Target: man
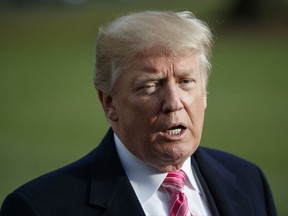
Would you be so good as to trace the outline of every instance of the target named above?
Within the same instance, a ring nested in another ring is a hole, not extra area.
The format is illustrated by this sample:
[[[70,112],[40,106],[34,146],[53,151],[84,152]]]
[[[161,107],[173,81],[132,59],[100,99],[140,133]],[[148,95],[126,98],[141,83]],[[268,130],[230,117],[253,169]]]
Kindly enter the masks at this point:
[[[157,215],[215,215],[232,216],[237,215],[254,216],[277,215],[270,191],[263,175],[257,166],[231,155],[215,150],[199,147],[201,137],[206,106],[206,89],[210,66],[209,61],[212,40],[212,36],[208,27],[189,12],[163,12],[147,11],[128,15],[119,18],[99,30],[96,48],[96,69],[95,84],[103,108],[111,127],[99,146],[89,154],[75,163],[31,181],[10,194],[5,200],[1,210],[0,216],[14,216],[19,215],[44,216],[103,215],[107,216],[122,215],[126,216]]]

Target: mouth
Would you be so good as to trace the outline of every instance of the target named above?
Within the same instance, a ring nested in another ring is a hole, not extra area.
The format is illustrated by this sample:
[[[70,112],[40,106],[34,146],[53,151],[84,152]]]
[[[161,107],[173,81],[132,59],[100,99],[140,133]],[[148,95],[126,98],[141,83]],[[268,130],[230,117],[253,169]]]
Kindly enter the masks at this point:
[[[164,133],[170,136],[174,136],[181,135],[186,129],[186,127],[182,125],[176,125],[178,126],[174,126],[166,130],[162,131]]]

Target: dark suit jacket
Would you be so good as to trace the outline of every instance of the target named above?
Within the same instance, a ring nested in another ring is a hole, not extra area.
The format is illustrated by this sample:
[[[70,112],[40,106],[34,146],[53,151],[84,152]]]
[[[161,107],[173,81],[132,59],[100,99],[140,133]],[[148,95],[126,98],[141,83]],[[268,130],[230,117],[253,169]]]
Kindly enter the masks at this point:
[[[65,167],[33,180],[19,188],[9,195],[5,200],[1,209],[0,216],[101,216],[140,216],[145,215],[142,208],[119,160],[116,150],[111,128],[98,147],[85,157]],[[231,155],[218,151],[200,147],[192,157],[192,162],[209,201],[209,204],[213,215],[230,216],[253,216],[277,215],[271,194],[268,186],[263,175],[257,166]]]

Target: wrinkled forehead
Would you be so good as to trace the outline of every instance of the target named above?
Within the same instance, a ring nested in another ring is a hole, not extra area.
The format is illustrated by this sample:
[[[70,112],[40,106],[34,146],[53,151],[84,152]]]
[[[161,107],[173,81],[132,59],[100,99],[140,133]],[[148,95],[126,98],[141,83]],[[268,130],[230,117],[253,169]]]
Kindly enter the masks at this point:
[[[198,53],[196,49],[192,48],[187,48],[179,46],[176,46],[172,48],[169,47],[164,45],[156,45],[158,46],[146,47],[140,47],[135,49],[135,57],[141,57],[160,56],[173,57],[182,56],[186,56],[190,55],[193,56],[197,54]]]
[[[130,68],[135,68],[135,66],[139,66],[140,65],[144,67],[145,68],[149,69],[149,71],[161,71],[161,67],[166,67],[173,66],[180,70],[189,70],[193,67],[193,70],[197,70],[199,67],[199,56],[195,50],[182,50],[178,52],[172,51],[162,48],[156,47],[155,47],[148,49],[144,49],[136,54],[134,58],[131,61]]]
[[[154,47],[151,49],[144,49],[140,52],[139,52],[125,64],[123,64],[117,74],[114,80],[117,84],[119,80],[122,84],[124,79],[128,83],[134,83],[136,79],[138,83],[142,80],[152,80],[167,79],[170,77],[191,77],[198,78],[202,80],[202,74],[200,68],[200,64],[199,57],[198,53],[193,50],[184,50],[181,52],[171,52],[168,50]]]
[[[122,65],[126,71],[128,68],[128,70],[136,65],[141,64],[152,65],[157,66],[160,62],[163,63],[170,64],[176,61],[180,61],[185,59],[189,60],[187,59],[193,60],[194,65],[195,64],[199,64],[199,57],[198,52],[193,49],[187,49],[171,50],[166,47],[156,46],[158,47],[150,47],[138,50],[135,50],[134,55],[130,56],[126,58],[123,58]],[[184,64],[183,67],[185,66]]]

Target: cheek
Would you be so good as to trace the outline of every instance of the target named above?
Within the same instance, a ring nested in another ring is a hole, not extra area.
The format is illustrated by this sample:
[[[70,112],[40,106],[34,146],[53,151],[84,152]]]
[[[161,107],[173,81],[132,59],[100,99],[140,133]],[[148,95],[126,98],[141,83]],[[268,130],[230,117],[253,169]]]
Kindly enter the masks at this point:
[[[205,108],[204,105],[200,107],[199,105],[197,112],[196,110],[195,114],[196,112],[195,121],[195,125],[199,134],[201,134],[198,136],[201,136],[202,131],[204,123],[205,112]]]
[[[187,112],[193,125],[201,128],[203,124],[206,106],[205,98],[201,96],[197,97],[195,97],[191,100],[192,99],[186,101],[189,101],[189,103],[186,103],[185,106]]]
[[[146,101],[136,97],[130,98],[127,97],[122,99],[123,103],[119,105],[117,111],[119,116],[119,120],[123,122],[127,125],[133,125],[135,130],[136,129],[140,129],[144,130],[145,127],[150,127],[156,119],[158,114],[157,108],[158,104],[153,101]]]
[[[160,106],[159,101],[159,97],[155,97],[146,98],[138,97],[134,97],[128,101],[131,112],[133,112],[137,113],[138,117],[146,116],[147,120],[152,118],[158,115],[159,114]]]

